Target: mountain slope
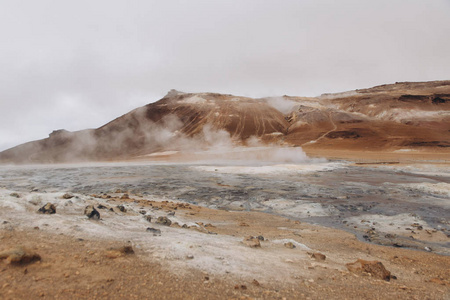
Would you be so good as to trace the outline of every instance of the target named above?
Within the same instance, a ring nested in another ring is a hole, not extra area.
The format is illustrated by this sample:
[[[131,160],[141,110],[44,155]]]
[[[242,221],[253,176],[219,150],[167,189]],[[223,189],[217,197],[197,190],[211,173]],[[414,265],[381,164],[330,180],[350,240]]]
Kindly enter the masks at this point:
[[[272,143],[316,149],[392,150],[406,148],[450,149],[450,81],[399,83],[335,94],[324,94],[318,98],[295,97],[262,98],[258,99],[211,93],[183,93],[173,90],[160,100],[134,110],[98,128],[73,132],[62,130],[54,131],[48,138],[20,145],[0,153],[0,162],[33,163],[126,159],[159,151],[176,150],[186,151],[205,149],[216,146],[253,145],[256,140],[260,143]]]

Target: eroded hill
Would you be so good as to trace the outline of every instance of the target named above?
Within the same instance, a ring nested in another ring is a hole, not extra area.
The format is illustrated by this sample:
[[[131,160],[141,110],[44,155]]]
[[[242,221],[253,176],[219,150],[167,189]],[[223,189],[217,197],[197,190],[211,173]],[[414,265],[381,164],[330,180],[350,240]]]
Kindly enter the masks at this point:
[[[347,149],[358,150],[435,149],[450,151],[450,85],[450,81],[399,83],[335,94],[327,94],[314,98],[288,96],[256,99],[213,93],[184,93],[173,90],[160,100],[134,110],[99,128],[72,132],[62,130],[54,131],[48,138],[20,145],[0,153],[0,162],[33,163],[127,159],[160,151],[193,151],[217,147],[248,146],[270,143],[289,146],[301,146],[308,149]]]

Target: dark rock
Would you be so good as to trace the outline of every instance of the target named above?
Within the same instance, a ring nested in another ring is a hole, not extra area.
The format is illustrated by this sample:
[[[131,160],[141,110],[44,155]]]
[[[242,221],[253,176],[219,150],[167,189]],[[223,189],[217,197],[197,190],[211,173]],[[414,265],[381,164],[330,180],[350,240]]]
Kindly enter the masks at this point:
[[[98,211],[95,209],[93,205],[89,205],[85,207],[84,214],[90,219],[98,220],[100,219],[100,215]]]
[[[169,218],[162,216],[160,216],[156,221],[157,224],[166,225],[164,226],[169,226],[173,223],[172,222]]]
[[[14,192],[10,194],[11,197],[20,198],[20,195],[17,193]]]
[[[263,241],[266,239],[261,235],[260,234],[257,238],[258,240]]]
[[[118,205],[117,207],[120,211],[125,213],[126,211],[127,213],[127,209],[122,205]]]
[[[159,229],[157,229],[149,227],[145,230],[148,232],[154,233],[153,234],[154,236],[161,235],[161,230]]]
[[[56,209],[54,205],[50,203],[48,203],[42,207],[38,210],[39,213],[48,214],[54,214],[56,213]]]
[[[151,222],[152,217],[149,215],[144,216],[144,218],[149,222]]]
[[[96,207],[99,209],[107,209],[107,207],[101,204],[100,204]]]
[[[146,213],[146,211],[144,210],[140,210],[139,213],[143,215],[147,214]]]

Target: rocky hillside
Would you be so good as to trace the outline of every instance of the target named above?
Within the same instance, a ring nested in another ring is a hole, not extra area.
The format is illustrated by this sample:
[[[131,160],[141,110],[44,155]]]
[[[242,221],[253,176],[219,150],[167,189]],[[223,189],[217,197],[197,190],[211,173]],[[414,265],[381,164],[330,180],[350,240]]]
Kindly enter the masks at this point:
[[[422,149],[438,149],[450,152],[450,81],[413,83],[405,82],[335,94],[324,94],[317,98],[295,97],[288,96],[257,99],[212,93],[184,93],[173,90],[160,100],[132,111],[99,128],[72,132],[61,130],[53,131],[48,138],[20,145],[0,153],[0,162],[32,163],[126,159],[161,151],[188,151],[206,149],[212,147],[229,147],[235,145],[250,146],[263,143],[272,143],[309,148],[371,150]]]

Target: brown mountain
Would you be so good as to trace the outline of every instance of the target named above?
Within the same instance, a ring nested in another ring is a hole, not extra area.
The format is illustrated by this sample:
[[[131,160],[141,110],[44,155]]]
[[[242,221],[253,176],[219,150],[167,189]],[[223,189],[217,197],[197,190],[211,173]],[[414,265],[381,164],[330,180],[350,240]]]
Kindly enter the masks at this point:
[[[252,145],[256,142],[300,146],[309,149],[392,150],[401,149],[437,149],[450,152],[450,80],[429,82],[405,82],[334,94],[325,94],[315,98],[285,96],[258,99],[211,93],[183,93],[173,90],[160,100],[132,111],[99,128],[72,132],[61,130],[52,132],[48,138],[20,145],[0,153],[0,162],[30,163],[63,162],[73,161],[127,159],[160,151],[177,150],[186,151],[204,149],[214,146]]]

